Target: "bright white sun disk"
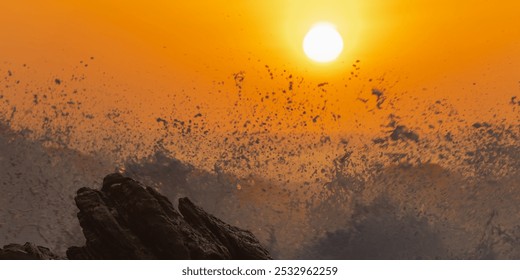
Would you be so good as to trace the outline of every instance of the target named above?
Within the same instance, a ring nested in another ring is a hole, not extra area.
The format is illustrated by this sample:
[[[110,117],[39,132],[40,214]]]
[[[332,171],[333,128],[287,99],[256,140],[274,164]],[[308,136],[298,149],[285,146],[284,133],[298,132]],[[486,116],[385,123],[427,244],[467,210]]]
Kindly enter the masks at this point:
[[[306,55],[314,61],[324,63],[333,61],[340,55],[343,49],[343,39],[335,27],[335,26],[329,23],[318,23],[311,28],[306,35],[303,41],[303,48]]]

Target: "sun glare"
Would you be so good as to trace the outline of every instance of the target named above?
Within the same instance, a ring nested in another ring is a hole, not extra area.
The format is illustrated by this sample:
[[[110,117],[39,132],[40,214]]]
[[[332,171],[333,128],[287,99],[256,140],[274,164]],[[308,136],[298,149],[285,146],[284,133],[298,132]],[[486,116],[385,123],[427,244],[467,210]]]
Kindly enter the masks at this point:
[[[341,53],[343,49],[343,39],[335,27],[335,26],[329,23],[318,23],[311,28],[306,35],[303,41],[303,50],[308,57],[314,61],[324,63],[334,61]]]

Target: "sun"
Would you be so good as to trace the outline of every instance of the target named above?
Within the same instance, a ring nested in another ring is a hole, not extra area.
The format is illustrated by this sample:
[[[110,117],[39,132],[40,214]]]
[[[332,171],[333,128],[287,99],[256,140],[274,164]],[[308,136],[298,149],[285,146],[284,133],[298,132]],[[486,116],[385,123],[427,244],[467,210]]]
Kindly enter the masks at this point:
[[[343,49],[343,41],[342,37],[333,24],[323,22],[313,25],[307,33],[303,41],[303,50],[308,57],[314,61],[322,63],[332,62],[340,55]]]

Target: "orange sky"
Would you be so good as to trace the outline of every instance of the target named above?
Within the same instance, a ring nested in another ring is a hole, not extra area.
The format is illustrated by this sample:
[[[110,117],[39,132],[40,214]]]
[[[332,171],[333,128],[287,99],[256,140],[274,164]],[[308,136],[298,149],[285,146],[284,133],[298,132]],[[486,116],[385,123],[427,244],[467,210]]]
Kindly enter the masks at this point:
[[[0,55],[2,67],[16,70],[23,64],[30,65],[31,71],[17,71],[36,88],[44,86],[54,78],[83,73],[89,80],[81,86],[101,103],[122,99],[132,106],[138,104],[144,117],[166,104],[171,96],[191,114],[202,103],[208,115],[221,116],[235,100],[228,96],[214,96],[219,91],[237,94],[232,75],[244,70],[245,76],[243,94],[253,96],[259,91],[268,91],[285,87],[289,74],[305,81],[297,95],[313,97],[318,83],[328,82],[327,92],[338,113],[350,115],[363,108],[355,101],[358,96],[370,96],[371,87],[386,87],[388,95],[401,94],[428,99],[447,98],[460,109],[472,108],[480,118],[488,113],[495,104],[506,104],[512,95],[520,95],[520,22],[518,18],[520,3],[513,1],[498,3],[480,0],[466,1],[419,1],[395,0],[342,1],[338,0],[299,1],[295,0],[234,1],[214,0],[209,1],[55,0],[23,0],[0,2]],[[323,66],[312,62],[303,55],[301,42],[308,28],[317,21],[331,21],[344,36],[345,50],[337,61]],[[356,79],[349,80],[352,64],[360,59]],[[78,70],[78,61],[87,61],[94,56],[87,70]],[[270,80],[265,64],[275,73],[275,80]],[[384,75],[385,82],[373,82]],[[411,101],[403,101],[402,107],[409,106]]]

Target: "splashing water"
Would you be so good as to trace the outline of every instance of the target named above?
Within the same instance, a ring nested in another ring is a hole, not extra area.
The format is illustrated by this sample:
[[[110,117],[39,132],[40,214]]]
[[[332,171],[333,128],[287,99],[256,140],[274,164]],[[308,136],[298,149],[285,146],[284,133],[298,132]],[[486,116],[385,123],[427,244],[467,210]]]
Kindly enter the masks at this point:
[[[0,94],[2,189],[0,225],[0,239],[2,243],[31,241],[54,248],[60,252],[74,243],[81,243],[72,196],[77,188],[97,186],[104,175],[116,169],[157,188],[171,199],[187,195],[210,212],[237,226],[250,229],[279,258],[519,258],[516,244],[520,237],[518,224],[520,167],[519,122],[520,104],[513,95],[510,100],[499,100],[496,106],[503,115],[475,121],[446,99],[420,99],[398,91],[398,82],[391,83],[383,77],[371,79],[364,77],[358,60],[343,82],[346,88],[344,92],[327,82],[315,83],[284,71],[265,66],[266,72],[251,74],[241,71],[214,85],[216,97],[230,100],[223,110],[212,108],[211,100],[194,102],[187,95],[177,94],[151,114],[119,93],[95,94],[117,89],[102,88],[101,81],[92,86],[87,71],[80,68],[69,78],[50,76],[43,82],[30,81],[31,68],[3,65],[0,70],[4,75]],[[349,94],[348,107],[338,98],[342,94]]]

